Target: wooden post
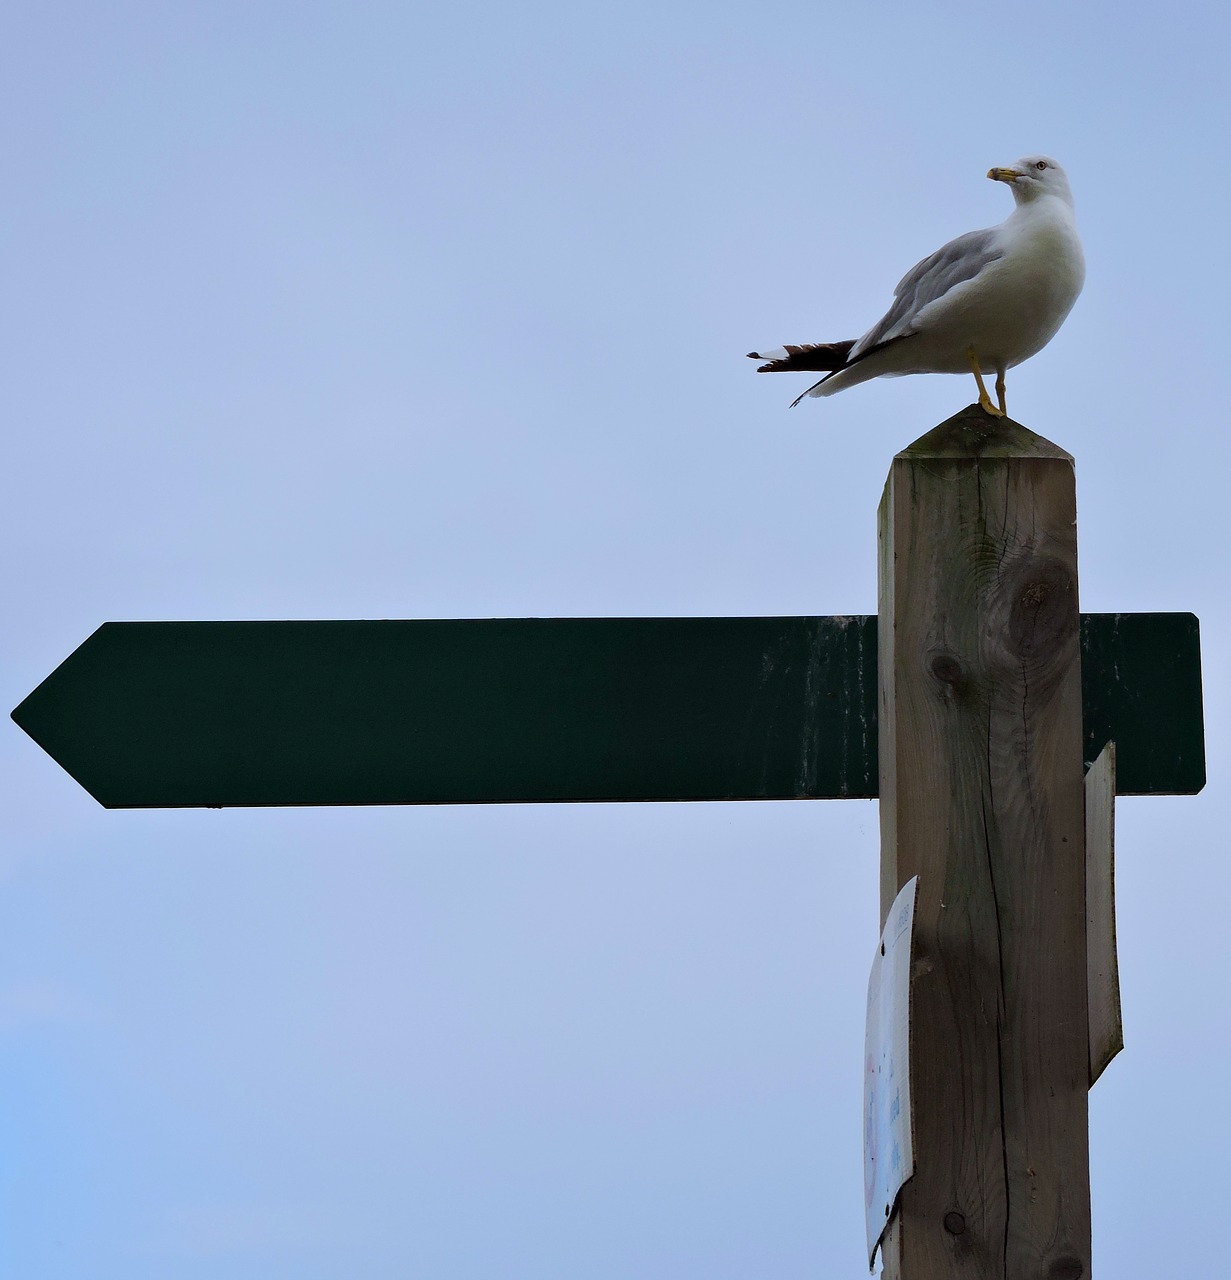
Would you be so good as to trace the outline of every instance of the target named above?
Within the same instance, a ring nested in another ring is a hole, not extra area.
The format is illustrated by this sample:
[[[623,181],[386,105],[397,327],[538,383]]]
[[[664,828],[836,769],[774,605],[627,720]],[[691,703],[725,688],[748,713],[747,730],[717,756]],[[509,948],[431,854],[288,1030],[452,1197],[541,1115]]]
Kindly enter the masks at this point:
[[[1081,695],[1073,459],[1013,421],[993,419],[972,405],[894,458],[880,509],[879,707],[882,921],[900,885],[919,874],[911,987],[911,1085],[915,1168],[882,1246],[887,1280],[1076,1280],[1090,1275],[1087,986]]]

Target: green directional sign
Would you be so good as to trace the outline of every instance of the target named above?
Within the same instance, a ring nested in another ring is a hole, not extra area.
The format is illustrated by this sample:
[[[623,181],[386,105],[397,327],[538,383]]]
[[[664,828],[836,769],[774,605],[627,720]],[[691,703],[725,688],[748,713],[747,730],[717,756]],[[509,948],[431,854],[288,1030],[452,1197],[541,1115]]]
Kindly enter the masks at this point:
[[[102,626],[12,713],[16,722],[104,805],[111,808],[560,801],[868,798],[876,796],[876,617],[108,623]],[[1121,794],[1193,793],[1205,783],[1197,621],[1189,614],[1084,615],[1082,630],[1087,761],[1115,739]]]

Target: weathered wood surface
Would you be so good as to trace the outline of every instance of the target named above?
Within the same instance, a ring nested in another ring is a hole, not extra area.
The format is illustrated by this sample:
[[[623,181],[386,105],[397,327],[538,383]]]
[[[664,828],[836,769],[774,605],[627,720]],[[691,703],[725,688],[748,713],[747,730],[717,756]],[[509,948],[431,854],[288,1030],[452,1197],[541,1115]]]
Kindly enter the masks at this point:
[[[1072,1280],[1089,1275],[1090,1239],[1087,1109],[1088,1061],[1082,741],[1074,480],[1071,456],[1011,421],[992,419],[973,406],[925,436],[893,461],[880,512],[880,795],[882,834],[882,917],[905,880],[920,875],[912,982],[912,1092],[916,1174],[903,1188],[893,1226],[882,1246],[889,1280]]]
[[[1087,981],[1089,1012],[1089,1066],[1091,1086],[1099,1077],[1107,1065],[1124,1048],[1116,939],[1114,891],[1114,805],[1116,790],[1116,745],[1110,742],[1086,773],[1085,785],[1087,945]]]

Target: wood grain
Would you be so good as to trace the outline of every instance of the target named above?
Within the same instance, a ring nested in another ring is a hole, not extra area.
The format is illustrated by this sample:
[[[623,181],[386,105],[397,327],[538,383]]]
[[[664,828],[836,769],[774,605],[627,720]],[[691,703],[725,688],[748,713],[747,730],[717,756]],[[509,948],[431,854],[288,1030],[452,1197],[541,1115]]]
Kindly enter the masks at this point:
[[[879,714],[882,845],[882,919],[901,884],[920,875],[912,977],[911,1067],[916,1174],[901,1193],[896,1225],[884,1243],[885,1275],[892,1280],[1074,1280],[1089,1275],[1090,1237],[1087,1114],[1088,1064],[1084,823],[1074,475],[1071,456],[1012,421],[991,419],[973,405],[894,458],[880,510]]]

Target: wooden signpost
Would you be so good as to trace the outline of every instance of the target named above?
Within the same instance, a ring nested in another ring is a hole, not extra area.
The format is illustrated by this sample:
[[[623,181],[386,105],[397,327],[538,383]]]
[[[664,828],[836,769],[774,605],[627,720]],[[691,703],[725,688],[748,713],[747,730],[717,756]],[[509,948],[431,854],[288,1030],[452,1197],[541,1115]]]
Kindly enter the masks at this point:
[[[912,957],[910,1054],[915,1168],[883,1245],[886,1277],[922,1280],[1010,1277],[1074,1280],[1090,1274],[1090,1205],[1087,1126],[1088,1054],[1084,805],[1075,485],[1071,456],[1010,422],[991,430],[978,410],[945,423],[895,458],[880,509],[881,893],[883,916],[906,880],[919,876]]]
[[[909,969],[909,1091],[915,1174],[902,1187],[880,1243],[889,1280],[1078,1280],[1091,1274],[1086,1090],[1120,1045],[1111,884],[1113,794],[1195,793],[1205,783],[1198,630],[1192,615],[1079,615],[1073,459],[1023,427],[970,407],[895,457],[880,510],[880,601],[878,618],[625,619],[380,622],[106,623],[13,711],[14,720],[108,807],[430,803],[597,800],[881,798],[881,920],[904,883],[918,876]]]

